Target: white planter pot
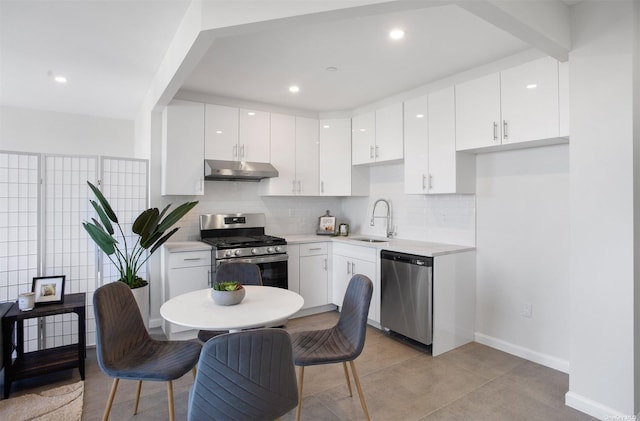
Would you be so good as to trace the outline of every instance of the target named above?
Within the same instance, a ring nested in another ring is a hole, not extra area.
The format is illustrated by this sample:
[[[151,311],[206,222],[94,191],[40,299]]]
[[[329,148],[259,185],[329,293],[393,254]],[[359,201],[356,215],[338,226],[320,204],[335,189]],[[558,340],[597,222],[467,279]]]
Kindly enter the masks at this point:
[[[148,331],[149,325],[149,311],[150,305],[149,288],[149,284],[143,287],[137,288],[131,290],[133,294],[141,313],[145,326]]]

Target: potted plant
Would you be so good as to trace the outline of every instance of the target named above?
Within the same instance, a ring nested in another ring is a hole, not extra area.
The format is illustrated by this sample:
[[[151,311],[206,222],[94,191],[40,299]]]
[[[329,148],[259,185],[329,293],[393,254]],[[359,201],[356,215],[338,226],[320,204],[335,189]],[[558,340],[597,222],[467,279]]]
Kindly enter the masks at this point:
[[[239,304],[245,296],[245,290],[239,281],[228,281],[226,282],[214,283],[211,293],[212,298],[217,304],[226,306]]]
[[[194,207],[198,202],[187,202],[179,206],[165,216],[171,205],[167,205],[160,213],[159,208],[151,208],[144,211],[133,221],[132,232],[139,236],[134,244],[129,244],[117,216],[103,194],[91,182],[87,182],[98,201],[90,200],[98,215],[99,221],[92,217],[92,222],[83,221],[83,226],[89,235],[115,266],[119,272],[121,281],[127,284],[132,290],[148,285],[148,281],[140,278],[138,272],[153,253],[173,235],[180,228],[176,227],[166,232]],[[119,232],[118,234],[114,228],[114,223]],[[118,241],[117,235],[122,242]]]

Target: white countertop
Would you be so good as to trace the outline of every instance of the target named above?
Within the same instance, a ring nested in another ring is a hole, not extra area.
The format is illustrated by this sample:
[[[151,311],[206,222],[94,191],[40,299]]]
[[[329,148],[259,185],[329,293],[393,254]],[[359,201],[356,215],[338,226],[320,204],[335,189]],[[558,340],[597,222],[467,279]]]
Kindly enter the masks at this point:
[[[399,239],[389,239],[382,237],[367,236],[356,234],[352,234],[346,237],[340,236],[326,236],[310,234],[303,234],[301,235],[284,235],[288,244],[301,244],[313,242],[341,242],[346,244],[362,246],[407,253],[430,257],[434,257],[453,253],[457,253],[475,250],[475,247],[451,244],[427,242]],[[376,242],[359,241],[358,238],[369,238],[382,241]]]
[[[366,236],[355,234],[350,235],[346,237],[340,236],[327,236],[311,234],[301,234],[297,235],[283,235],[289,244],[301,244],[315,242],[335,242],[374,248],[380,250],[387,250],[407,253],[430,257],[434,257],[453,253],[457,253],[475,250],[475,247],[451,244],[427,242],[399,239],[389,239],[382,237]],[[211,250],[211,245],[198,241],[187,241],[183,242],[168,242],[163,245],[170,252],[181,252]],[[359,241],[358,238],[370,238],[382,241],[378,242]]]

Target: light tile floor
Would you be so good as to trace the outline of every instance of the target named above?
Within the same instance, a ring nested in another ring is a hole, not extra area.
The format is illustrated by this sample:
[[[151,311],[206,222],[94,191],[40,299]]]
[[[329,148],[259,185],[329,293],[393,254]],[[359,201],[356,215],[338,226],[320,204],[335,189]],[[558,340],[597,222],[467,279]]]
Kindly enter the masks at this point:
[[[356,362],[369,411],[373,420],[419,420],[424,421],[457,420],[593,420],[589,416],[564,405],[564,395],[568,389],[568,375],[474,342],[434,358],[427,352],[394,339],[374,328],[369,328],[364,351]],[[308,366],[305,370],[304,395],[302,418],[306,420],[362,420],[364,415],[354,386],[354,397],[349,397],[341,365]],[[141,401],[138,416],[133,416],[135,381],[121,381],[112,411],[111,420],[159,421],[168,419],[166,383],[147,382],[143,384]],[[87,421],[100,420],[112,381],[101,372],[97,364],[94,350],[88,350],[83,419]],[[11,397],[79,380],[78,370],[69,370],[41,378],[14,383]],[[286,328],[290,331],[325,328],[334,324],[338,317],[336,311],[298,319],[291,320]],[[193,380],[190,373],[174,382],[176,420],[186,420],[188,392]],[[280,419],[295,420],[295,409]]]

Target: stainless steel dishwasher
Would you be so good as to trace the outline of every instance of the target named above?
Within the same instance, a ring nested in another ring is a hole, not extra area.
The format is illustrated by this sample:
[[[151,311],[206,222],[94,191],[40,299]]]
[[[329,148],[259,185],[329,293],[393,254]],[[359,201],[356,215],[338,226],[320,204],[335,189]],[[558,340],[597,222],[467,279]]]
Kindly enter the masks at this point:
[[[381,307],[380,314],[382,327],[405,336],[426,345],[432,344],[433,328],[433,258],[397,252],[381,250]]]

